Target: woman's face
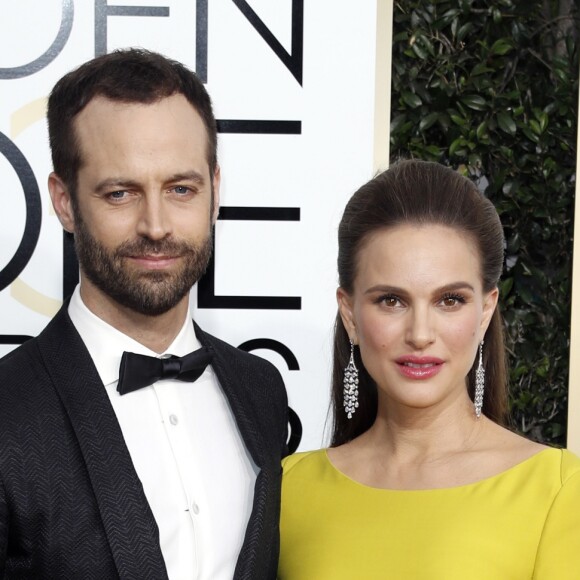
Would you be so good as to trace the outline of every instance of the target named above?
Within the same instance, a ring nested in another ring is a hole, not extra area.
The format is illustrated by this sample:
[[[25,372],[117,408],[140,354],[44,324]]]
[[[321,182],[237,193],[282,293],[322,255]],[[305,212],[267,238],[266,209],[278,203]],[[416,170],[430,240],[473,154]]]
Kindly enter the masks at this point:
[[[379,387],[379,399],[387,398],[390,406],[395,403],[412,408],[427,408],[466,397],[466,379],[497,303],[498,290],[483,293],[480,262],[475,244],[468,235],[449,227],[437,225],[401,225],[371,234],[359,252],[353,292],[350,296],[340,288],[337,294],[341,316],[351,339],[358,345],[366,369]]]

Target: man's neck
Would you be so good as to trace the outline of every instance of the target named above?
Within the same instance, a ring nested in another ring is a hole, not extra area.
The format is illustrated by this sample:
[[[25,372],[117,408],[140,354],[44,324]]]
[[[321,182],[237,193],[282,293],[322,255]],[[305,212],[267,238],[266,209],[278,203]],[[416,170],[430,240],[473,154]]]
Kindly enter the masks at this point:
[[[164,314],[153,316],[141,314],[121,305],[110,297],[100,293],[95,293],[81,284],[80,292],[81,298],[86,307],[95,315],[119,331],[155,352],[162,353],[169,347],[182,328],[188,313],[189,294],[185,296],[176,306]]]

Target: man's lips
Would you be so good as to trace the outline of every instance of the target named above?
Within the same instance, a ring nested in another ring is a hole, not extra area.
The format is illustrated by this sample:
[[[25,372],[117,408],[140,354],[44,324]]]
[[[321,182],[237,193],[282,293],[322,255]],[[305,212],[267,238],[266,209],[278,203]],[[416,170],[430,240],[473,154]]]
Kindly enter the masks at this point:
[[[163,255],[132,255],[127,257],[141,266],[150,269],[164,269],[173,265],[179,258],[179,256]]]
[[[406,377],[413,379],[426,379],[435,376],[441,369],[444,363],[442,359],[436,357],[426,356],[420,356],[406,355],[398,358],[395,361],[401,373]]]

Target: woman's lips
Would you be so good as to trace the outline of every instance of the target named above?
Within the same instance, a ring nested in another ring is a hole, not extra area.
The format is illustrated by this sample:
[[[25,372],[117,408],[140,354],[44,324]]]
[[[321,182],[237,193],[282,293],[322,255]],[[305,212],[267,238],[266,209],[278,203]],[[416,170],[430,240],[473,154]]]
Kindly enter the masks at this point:
[[[438,358],[425,356],[419,357],[408,355],[397,358],[396,361],[399,370],[405,377],[417,380],[427,379],[432,377],[439,373],[442,368],[444,361]]]

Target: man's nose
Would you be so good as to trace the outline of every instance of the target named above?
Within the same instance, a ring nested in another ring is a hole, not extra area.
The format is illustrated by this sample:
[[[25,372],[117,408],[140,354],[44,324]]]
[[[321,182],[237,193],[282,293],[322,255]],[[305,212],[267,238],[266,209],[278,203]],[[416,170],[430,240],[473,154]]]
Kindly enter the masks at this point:
[[[140,212],[138,218],[137,233],[152,240],[160,240],[165,238],[172,233],[172,225],[168,210],[161,194],[144,195],[139,208]]]

